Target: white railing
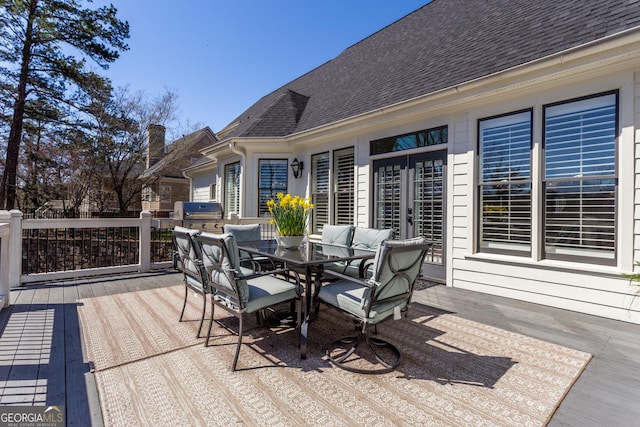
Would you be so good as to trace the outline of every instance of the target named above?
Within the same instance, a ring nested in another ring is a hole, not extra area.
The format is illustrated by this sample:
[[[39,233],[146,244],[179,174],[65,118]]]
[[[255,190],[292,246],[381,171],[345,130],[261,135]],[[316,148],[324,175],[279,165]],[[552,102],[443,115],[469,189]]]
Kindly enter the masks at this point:
[[[107,219],[101,218],[79,219],[24,219],[20,210],[0,211],[0,309],[8,304],[9,289],[28,283],[70,279],[95,276],[168,269],[175,266],[171,236],[174,221],[170,219],[154,219],[149,212],[143,211],[138,218],[123,218]],[[269,218],[244,218],[224,222],[243,223],[263,223],[263,238],[268,237],[273,233],[272,226],[267,225]]]

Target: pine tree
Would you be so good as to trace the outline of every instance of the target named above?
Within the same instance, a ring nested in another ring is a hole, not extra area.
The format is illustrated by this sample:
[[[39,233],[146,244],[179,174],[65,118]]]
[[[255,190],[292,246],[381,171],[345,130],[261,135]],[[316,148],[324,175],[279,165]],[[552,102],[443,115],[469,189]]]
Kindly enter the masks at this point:
[[[109,81],[88,69],[87,59],[104,69],[119,57],[119,53],[128,49],[125,41],[129,36],[129,23],[117,19],[117,10],[113,5],[92,9],[83,7],[82,2],[74,0],[0,0],[0,87],[4,93],[12,93],[12,115],[9,119],[10,131],[6,146],[6,156],[0,189],[0,208],[11,209],[15,206],[18,162],[27,105],[34,100],[54,106],[64,112],[81,111],[87,98],[107,96],[111,89]]]

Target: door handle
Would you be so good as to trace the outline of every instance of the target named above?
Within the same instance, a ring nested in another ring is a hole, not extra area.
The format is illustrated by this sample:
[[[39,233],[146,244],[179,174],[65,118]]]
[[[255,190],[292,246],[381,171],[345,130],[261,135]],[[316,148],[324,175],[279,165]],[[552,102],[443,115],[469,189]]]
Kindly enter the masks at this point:
[[[412,208],[408,208],[407,211],[407,221],[409,225],[413,225],[413,223]]]

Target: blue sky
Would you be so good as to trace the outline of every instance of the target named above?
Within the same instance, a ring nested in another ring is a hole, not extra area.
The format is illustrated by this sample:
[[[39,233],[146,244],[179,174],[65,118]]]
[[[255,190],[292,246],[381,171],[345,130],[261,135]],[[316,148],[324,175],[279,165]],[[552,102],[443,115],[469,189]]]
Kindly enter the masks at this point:
[[[214,132],[220,130],[261,97],[340,54],[345,49],[426,4],[428,0],[185,0],[178,1],[110,0],[118,10],[119,17],[130,24],[129,48],[108,70],[100,72],[112,80],[115,86],[128,86],[131,91],[143,91],[153,97],[170,89],[178,94],[182,121],[211,127]],[[110,2],[99,0],[93,6]]]

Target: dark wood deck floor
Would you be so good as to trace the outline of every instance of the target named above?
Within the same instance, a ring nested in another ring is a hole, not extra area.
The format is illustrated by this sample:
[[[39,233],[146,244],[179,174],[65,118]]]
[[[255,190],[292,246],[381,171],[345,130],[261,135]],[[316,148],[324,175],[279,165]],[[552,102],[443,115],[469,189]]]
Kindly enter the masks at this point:
[[[179,284],[182,278],[178,273],[167,272],[155,274],[138,275],[45,284],[34,284],[12,291],[12,306],[0,312],[0,405],[65,405],[67,425],[84,426],[102,424],[95,386],[83,353],[76,306],[77,299]],[[549,425],[554,426],[640,426],[640,326],[483,294],[436,285],[423,287],[415,293],[415,301],[455,313],[462,317],[591,353],[595,356],[562,403]]]

